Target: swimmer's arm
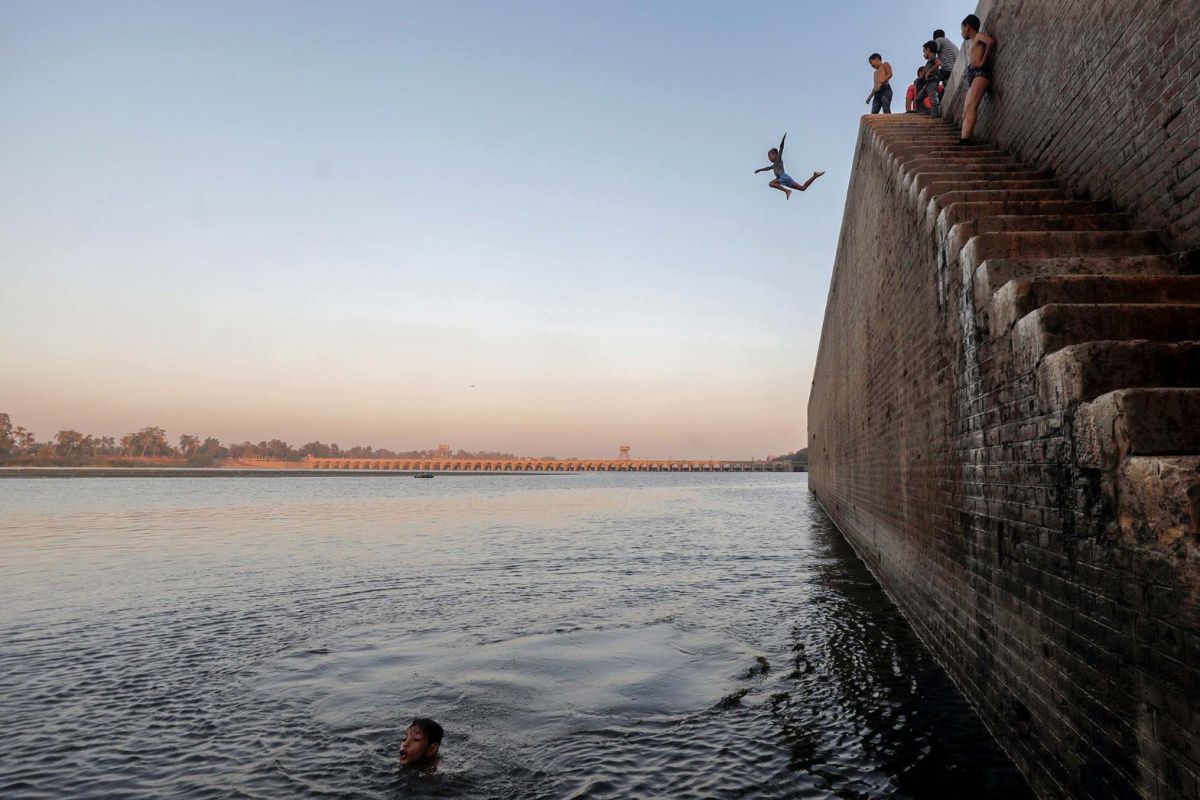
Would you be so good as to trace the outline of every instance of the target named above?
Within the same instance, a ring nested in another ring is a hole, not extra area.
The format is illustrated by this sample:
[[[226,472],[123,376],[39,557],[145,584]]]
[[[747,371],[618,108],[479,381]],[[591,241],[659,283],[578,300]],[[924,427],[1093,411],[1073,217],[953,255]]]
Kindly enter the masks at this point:
[[[768,165],[768,166],[755,170],[753,174],[757,174],[762,172],[772,170],[774,165]]]
[[[890,81],[893,76],[893,71],[892,67],[889,62],[884,61],[882,65],[885,74],[880,86],[884,83],[890,82]]]
[[[786,140],[786,131],[781,140],[778,150],[780,158],[782,159],[785,144]]]

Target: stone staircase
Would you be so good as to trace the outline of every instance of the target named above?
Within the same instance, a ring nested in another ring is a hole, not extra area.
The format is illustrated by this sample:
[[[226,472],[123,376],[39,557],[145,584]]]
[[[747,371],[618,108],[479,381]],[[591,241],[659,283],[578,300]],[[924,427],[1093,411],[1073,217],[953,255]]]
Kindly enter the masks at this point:
[[[1043,409],[1060,410],[1074,427],[1074,459],[1077,469],[1099,471],[1100,485],[1115,514],[1117,533],[1130,543],[1170,545],[1185,537],[1200,537],[1200,257],[1170,251],[1161,232],[1136,229],[1134,219],[1102,203],[1073,198],[1046,172],[1022,163],[990,145],[956,146],[957,132],[945,124],[913,115],[870,124],[901,176],[901,187],[925,211],[926,226],[943,243],[946,268],[959,270],[972,302],[978,336],[995,344],[1007,341],[1016,373],[1034,375]]]

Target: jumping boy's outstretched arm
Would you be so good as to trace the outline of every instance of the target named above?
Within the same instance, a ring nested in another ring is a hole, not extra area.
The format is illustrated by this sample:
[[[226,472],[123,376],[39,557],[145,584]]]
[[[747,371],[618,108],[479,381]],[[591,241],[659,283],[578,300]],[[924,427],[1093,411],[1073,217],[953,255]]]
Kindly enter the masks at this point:
[[[781,140],[778,150],[779,154],[781,158],[784,150],[784,146],[786,141],[786,131]]]
[[[755,174],[766,171],[769,171],[773,169],[773,165],[768,165],[768,166],[755,170],[754,173]]]

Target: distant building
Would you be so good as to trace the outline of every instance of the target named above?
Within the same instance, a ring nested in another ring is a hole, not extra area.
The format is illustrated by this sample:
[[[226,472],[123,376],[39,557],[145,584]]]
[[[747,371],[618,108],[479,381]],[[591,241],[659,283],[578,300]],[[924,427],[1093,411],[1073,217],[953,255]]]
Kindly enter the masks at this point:
[[[452,454],[449,444],[439,444],[435,452],[434,456],[438,458],[451,458]]]
[[[631,460],[630,451],[631,447],[628,445],[619,445],[619,460],[623,461],[627,461]]]

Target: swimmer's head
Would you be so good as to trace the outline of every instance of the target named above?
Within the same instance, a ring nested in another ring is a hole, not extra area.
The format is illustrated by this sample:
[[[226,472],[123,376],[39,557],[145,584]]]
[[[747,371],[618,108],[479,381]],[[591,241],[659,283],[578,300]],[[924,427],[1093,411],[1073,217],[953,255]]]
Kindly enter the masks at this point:
[[[923,45],[923,53],[926,59],[934,58],[937,52],[937,45],[932,39]]]
[[[774,148],[770,148],[768,152],[768,157],[769,161],[774,162],[778,161],[780,156],[778,149]]]
[[[869,56],[868,62],[871,66],[875,68],[879,68],[882,64],[882,56],[878,53],[874,53]]]
[[[981,23],[980,18],[973,14],[969,14],[962,22],[962,34],[964,39],[971,39],[980,29]]]
[[[402,766],[416,766],[436,759],[444,733],[442,726],[430,718],[415,718],[405,731],[405,738],[401,744],[399,760]]]

